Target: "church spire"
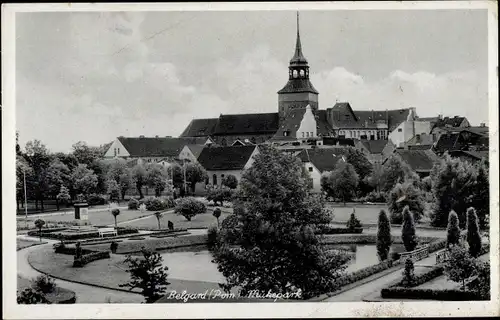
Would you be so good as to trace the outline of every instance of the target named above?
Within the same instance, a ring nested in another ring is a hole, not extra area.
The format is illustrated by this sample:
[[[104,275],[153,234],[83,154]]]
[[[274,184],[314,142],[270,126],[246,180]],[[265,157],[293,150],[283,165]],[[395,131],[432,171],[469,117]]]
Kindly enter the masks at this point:
[[[295,52],[293,57],[290,61],[290,65],[304,64],[308,64],[306,59],[303,55],[302,50],[300,37],[299,20],[299,12],[297,12],[297,32],[296,43]]]

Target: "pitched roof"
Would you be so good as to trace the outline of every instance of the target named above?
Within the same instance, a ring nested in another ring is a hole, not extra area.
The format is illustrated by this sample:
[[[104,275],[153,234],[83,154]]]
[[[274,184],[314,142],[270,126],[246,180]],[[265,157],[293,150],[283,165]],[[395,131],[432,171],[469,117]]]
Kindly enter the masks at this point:
[[[387,143],[387,140],[360,140],[360,141],[371,154],[382,154],[382,152]]]
[[[229,146],[227,147],[208,147],[204,148],[198,158],[198,162],[207,170],[242,170],[249,160],[256,147],[257,146]]]
[[[460,133],[445,133],[440,135],[433,148],[437,153],[444,153],[445,151],[449,151],[457,149],[460,149],[461,145],[459,142]]]
[[[455,116],[453,117],[444,117],[443,119],[439,119],[435,124],[436,127],[443,127],[447,126],[454,127],[459,127],[462,122],[467,118],[459,116]]]
[[[470,151],[462,150],[455,150],[449,153],[451,154],[449,155],[456,156],[464,155],[477,160],[484,160],[488,161],[489,159],[489,152],[487,151],[476,151],[468,150]]]
[[[440,161],[440,159],[433,151],[429,150],[414,150],[396,149],[395,153],[401,157],[403,161],[407,163],[413,170],[417,172],[421,172],[430,171],[434,165]]]
[[[377,122],[388,122],[388,127],[390,131],[394,130],[397,126],[406,120],[409,114],[410,110],[409,108],[380,111],[370,110],[371,111],[363,110],[358,110],[354,111],[348,102],[340,102],[331,107],[328,111],[335,126],[341,128],[377,128]]]
[[[220,115],[216,127],[215,125],[214,135],[244,134],[258,134],[269,133],[274,134],[278,128],[279,121],[279,117],[278,113],[257,113],[255,114],[242,114],[224,115]]]
[[[474,133],[479,135],[488,136],[489,132],[489,128],[484,126],[473,126],[465,128],[462,130]]]
[[[205,119],[193,119],[182,133],[180,136],[183,137],[190,137],[207,136],[212,135],[219,119],[217,118],[209,118]]]
[[[206,137],[181,138],[141,137],[118,137],[118,139],[129,153],[131,157],[176,157],[185,145],[192,144],[198,144],[200,145],[205,143],[207,139]]]
[[[346,152],[345,148],[316,148],[312,149],[305,149],[301,151],[298,155],[302,162],[310,162],[321,172],[329,171],[333,171],[336,166],[338,161],[342,159],[342,156],[346,156]]]
[[[310,81],[309,79],[299,78],[295,79],[290,79],[287,83],[282,89],[277,92],[278,94],[285,93],[307,92],[318,94],[318,92],[314,87]]]
[[[424,134],[418,134],[416,135],[405,143],[405,144],[409,146],[426,145],[431,145],[434,143],[432,135]]]
[[[348,138],[327,137],[323,137],[323,145],[332,146],[338,145],[341,146],[355,146],[355,142],[354,139]]]
[[[187,146],[195,157],[196,158],[198,158],[202,151],[206,146],[204,145],[187,145]]]
[[[286,137],[282,134],[286,131],[289,131],[288,137],[296,137],[296,133],[299,128],[304,115],[306,111],[306,108],[296,108],[298,109],[293,109],[287,112],[285,120],[284,118],[280,125],[273,138],[273,140],[278,140],[282,137]],[[326,136],[330,134],[333,130],[329,124],[326,117],[326,110],[317,110],[313,112],[315,116],[317,127],[317,131],[318,135],[322,136]]]

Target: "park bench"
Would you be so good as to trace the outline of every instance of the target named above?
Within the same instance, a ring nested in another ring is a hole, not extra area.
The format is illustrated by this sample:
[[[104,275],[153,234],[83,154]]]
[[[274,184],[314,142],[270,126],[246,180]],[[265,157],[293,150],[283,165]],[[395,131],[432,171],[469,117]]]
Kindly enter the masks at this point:
[[[99,235],[99,237],[104,237],[106,235],[112,235],[117,236],[117,232],[114,227],[113,229],[112,227],[110,228],[102,228],[98,229]]]

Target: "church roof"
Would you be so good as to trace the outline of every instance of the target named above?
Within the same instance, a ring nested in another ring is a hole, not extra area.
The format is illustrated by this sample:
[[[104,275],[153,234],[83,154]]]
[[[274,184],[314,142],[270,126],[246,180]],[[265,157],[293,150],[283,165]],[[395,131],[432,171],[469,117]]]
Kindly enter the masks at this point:
[[[204,148],[198,158],[198,162],[207,170],[211,171],[216,170],[242,170],[249,160],[256,147],[257,146],[228,146],[226,147],[208,147]]]
[[[299,14],[297,11],[297,30],[296,43],[294,55],[290,61],[290,65],[307,65],[307,61],[302,52],[301,42],[300,38],[299,21]]]
[[[208,138],[203,137],[193,138],[166,138],[158,137],[118,137],[118,139],[129,153],[131,157],[176,157],[185,145],[192,144],[204,144]]]
[[[206,119],[193,119],[186,128],[180,136],[183,137],[192,137],[207,136],[212,135],[219,119],[217,118],[210,118]]]
[[[334,170],[339,160],[342,160],[342,156],[345,156],[346,152],[346,148],[316,148],[314,149],[305,149],[300,152],[298,156],[302,162],[310,162],[321,172],[330,171]]]
[[[274,134],[278,128],[279,122],[279,117],[278,113],[258,113],[256,114],[244,114],[222,115],[219,117],[216,127],[215,125],[214,135],[245,134]]]
[[[307,92],[318,94],[318,92],[314,87],[310,81],[309,79],[297,78],[298,79],[293,79],[289,80],[285,86],[280,90],[279,89],[278,94],[285,93]]]
[[[380,111],[370,110],[354,111],[348,102],[339,102],[327,111],[330,113],[334,126],[341,128],[377,128],[377,121],[385,122],[388,121],[389,132],[393,130],[400,124],[406,120],[410,111],[410,108]]]

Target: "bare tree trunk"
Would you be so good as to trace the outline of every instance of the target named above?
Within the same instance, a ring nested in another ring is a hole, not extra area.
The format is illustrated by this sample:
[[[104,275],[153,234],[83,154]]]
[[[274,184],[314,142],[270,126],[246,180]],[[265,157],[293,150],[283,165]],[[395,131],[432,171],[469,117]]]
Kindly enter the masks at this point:
[[[38,197],[36,197],[35,200],[35,211],[38,211]]]
[[[42,195],[40,202],[41,200],[41,211],[44,212],[44,199]]]
[[[59,202],[56,196],[56,207],[58,212],[60,209],[60,208]]]

